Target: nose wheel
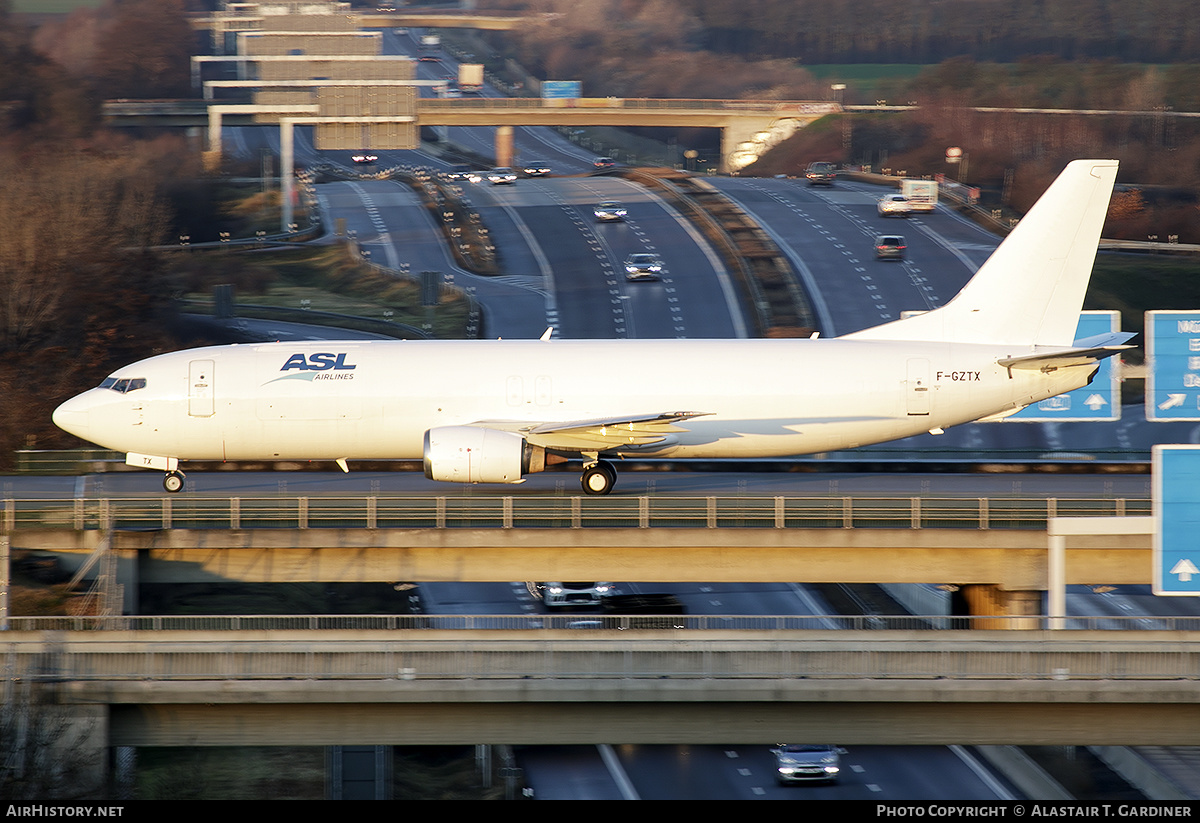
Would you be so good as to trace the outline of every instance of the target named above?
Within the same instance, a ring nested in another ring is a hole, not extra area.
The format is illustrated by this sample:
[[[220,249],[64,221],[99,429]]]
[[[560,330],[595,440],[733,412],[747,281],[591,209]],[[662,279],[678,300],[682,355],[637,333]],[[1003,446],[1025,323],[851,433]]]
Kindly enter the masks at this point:
[[[169,493],[179,493],[183,488],[185,480],[185,475],[181,472],[173,471],[166,474],[163,479],[163,487]]]
[[[596,463],[586,466],[581,477],[581,484],[584,492],[589,495],[607,495],[615,485],[617,474],[612,465],[604,461],[597,461]]]

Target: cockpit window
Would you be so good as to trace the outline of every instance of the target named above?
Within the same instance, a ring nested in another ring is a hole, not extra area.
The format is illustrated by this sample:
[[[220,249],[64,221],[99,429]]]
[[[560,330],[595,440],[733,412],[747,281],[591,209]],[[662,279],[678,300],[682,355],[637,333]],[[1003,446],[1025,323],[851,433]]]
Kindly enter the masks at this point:
[[[122,378],[108,377],[100,384],[99,388],[108,388],[122,394],[145,388],[147,384],[146,378]]]

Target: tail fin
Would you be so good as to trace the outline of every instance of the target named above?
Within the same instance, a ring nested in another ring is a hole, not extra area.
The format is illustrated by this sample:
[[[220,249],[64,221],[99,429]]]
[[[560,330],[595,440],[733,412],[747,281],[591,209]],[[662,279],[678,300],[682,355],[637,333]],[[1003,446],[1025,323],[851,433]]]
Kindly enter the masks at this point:
[[[1071,162],[956,297],[943,308],[843,336],[858,339],[943,341],[1029,346],[1070,346],[1073,340],[1119,164],[1114,160],[1079,160]]]

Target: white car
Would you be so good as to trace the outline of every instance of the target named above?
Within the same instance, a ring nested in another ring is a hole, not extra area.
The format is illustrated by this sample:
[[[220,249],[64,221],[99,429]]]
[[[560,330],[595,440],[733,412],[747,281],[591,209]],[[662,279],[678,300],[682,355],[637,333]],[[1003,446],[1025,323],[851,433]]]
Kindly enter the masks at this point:
[[[893,194],[880,198],[877,202],[877,211],[880,216],[899,216],[908,217],[913,211],[912,205],[907,197],[901,194]]]
[[[508,184],[516,183],[517,175],[513,169],[508,167],[497,167],[488,172],[487,178],[493,185]]]
[[[647,253],[630,254],[626,259],[624,265],[627,280],[631,281],[638,280],[659,280],[663,265],[658,255]]]

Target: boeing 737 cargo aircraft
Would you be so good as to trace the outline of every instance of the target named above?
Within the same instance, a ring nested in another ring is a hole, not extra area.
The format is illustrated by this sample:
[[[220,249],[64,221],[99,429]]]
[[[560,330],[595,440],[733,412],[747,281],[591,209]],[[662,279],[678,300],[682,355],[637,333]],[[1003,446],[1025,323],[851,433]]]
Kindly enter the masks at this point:
[[[163,486],[172,493],[185,486],[180,461],[332,460],[347,471],[347,460],[423,458],[425,474],[433,480],[478,483],[516,483],[551,464],[580,459],[585,493],[607,494],[617,478],[611,460],[624,457],[689,458],[783,457],[874,444],[973,421],[1001,419],[1033,403],[1089,384],[1099,359],[1116,354],[1132,334],[1073,341],[1116,174],[1116,160],[1081,160],[1071,163],[962,291],[943,308],[833,339],[679,340],[398,341],[287,343],[209,347],[156,356],[117,370],[97,387],[64,403],[53,413],[56,425],[86,440],[127,453],[128,464],[167,472]]]

